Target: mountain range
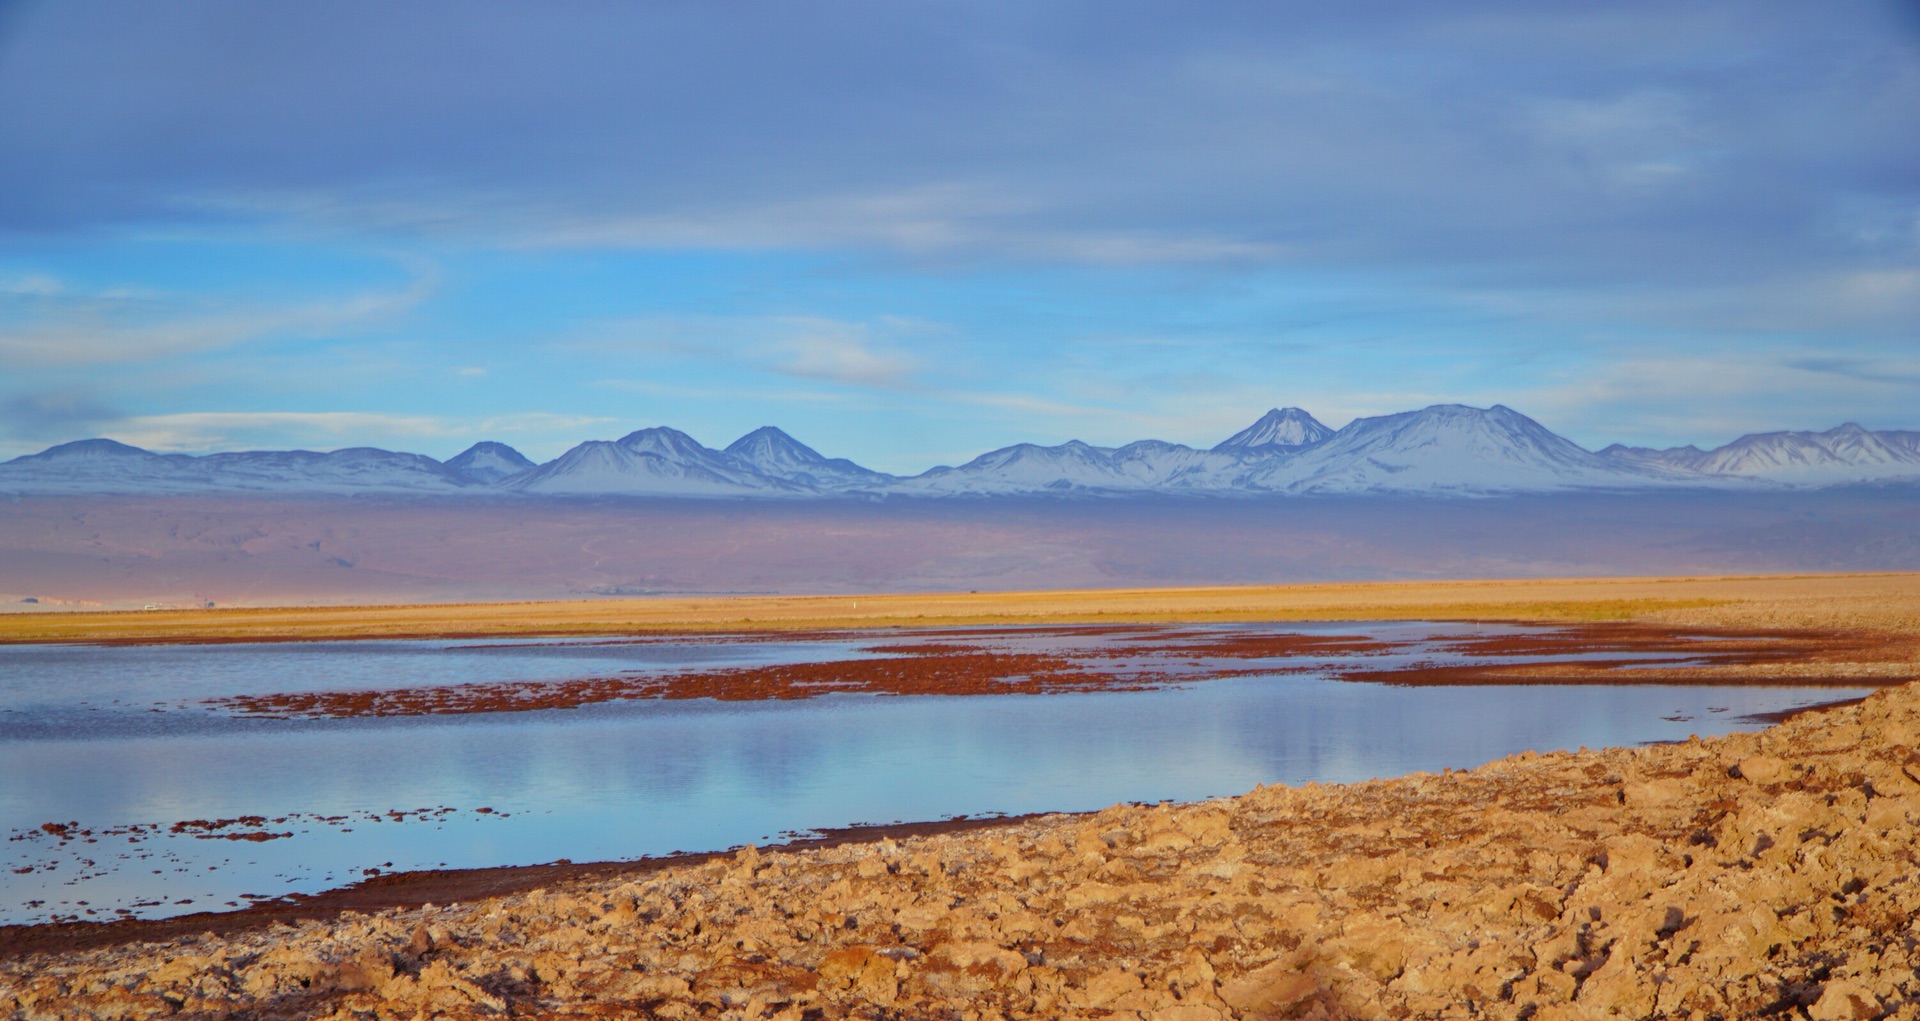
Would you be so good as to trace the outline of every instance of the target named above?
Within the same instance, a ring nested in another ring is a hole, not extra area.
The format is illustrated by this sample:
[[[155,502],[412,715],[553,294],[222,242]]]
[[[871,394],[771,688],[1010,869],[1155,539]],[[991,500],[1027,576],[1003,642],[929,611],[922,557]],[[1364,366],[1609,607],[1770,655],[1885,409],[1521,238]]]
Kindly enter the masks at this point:
[[[1827,431],[1750,434],[1711,451],[1690,446],[1659,450],[1615,445],[1591,452],[1510,408],[1437,405],[1420,410],[1356,420],[1334,431],[1299,408],[1277,409],[1209,450],[1153,440],[1102,448],[1075,441],[1053,446],[1020,444],[988,452],[964,464],[901,477],[873,471],[843,458],[827,458],[776,427],[762,427],[717,451],[670,427],[645,428],[614,441],[587,440],[545,464],[536,464],[505,443],[481,442],[444,463],[419,454],[360,447],[321,453],[306,451],[225,452],[199,456],[155,453],[108,439],[77,440],[0,464],[0,493],[442,493],[801,498],[832,495],[938,497],[1037,494],[1117,495],[1150,493],[1231,496],[1361,493],[1477,496],[1529,492],[1671,489],[1679,487],[1798,488],[1920,480],[1920,431],[1869,431],[1851,423]]]

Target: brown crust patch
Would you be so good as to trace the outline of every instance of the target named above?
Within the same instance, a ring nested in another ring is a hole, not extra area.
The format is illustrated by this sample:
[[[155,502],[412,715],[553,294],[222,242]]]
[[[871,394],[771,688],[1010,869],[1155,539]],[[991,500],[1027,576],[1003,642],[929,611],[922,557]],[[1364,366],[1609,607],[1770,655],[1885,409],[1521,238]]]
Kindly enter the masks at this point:
[[[897,636],[933,640],[868,646],[869,658],[550,681],[494,682],[407,688],[274,693],[209,699],[205,704],[249,717],[335,719],[547,710],[640,699],[793,700],[836,694],[963,696],[1147,690],[1181,683],[1327,669],[1337,679],[1417,686],[1512,684],[1733,684],[1799,686],[1878,686],[1912,680],[1911,672],[1864,674],[1834,665],[1911,660],[1911,650],[1890,648],[1885,636],[1694,629],[1603,622],[1515,634],[1459,633],[1421,644],[1448,660],[1391,665],[1368,661],[1415,648],[1412,643],[1350,635],[1316,635],[1285,631],[1174,629],[1125,625],[1023,629],[933,629]],[[1046,652],[1009,650],[994,643],[1006,639],[1102,639]],[[826,639],[875,636],[832,632]]]
[[[305,692],[230,697],[207,702],[248,716],[341,718],[451,714],[567,708],[619,700],[708,698],[723,701],[795,700],[833,693],[875,693],[905,695],[1043,694],[1079,690],[1139,690],[1169,683],[1171,675],[1144,672],[1121,675],[1081,669],[1071,659],[1045,654],[971,652],[743,667],[662,675],[537,682],[484,683],[401,689]]]
[[[1636,623],[1599,623],[1518,634],[1467,634],[1438,643],[1436,652],[1466,658],[1467,662],[1414,664],[1392,667],[1361,664],[1337,672],[1340,679],[1417,686],[1512,684],[1596,684],[1619,685],[1729,684],[1810,687],[1886,686],[1916,679],[1910,664],[1920,656],[1920,641],[1859,633],[1798,630],[1683,629]],[[1861,673],[1860,664],[1900,664],[1904,669],[1883,673]]]

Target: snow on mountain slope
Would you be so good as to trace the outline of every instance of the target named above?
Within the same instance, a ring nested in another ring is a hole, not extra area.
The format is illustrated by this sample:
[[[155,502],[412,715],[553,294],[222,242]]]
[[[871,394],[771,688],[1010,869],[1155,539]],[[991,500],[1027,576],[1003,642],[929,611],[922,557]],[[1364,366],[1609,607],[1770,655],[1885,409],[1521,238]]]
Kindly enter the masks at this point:
[[[1892,443],[1852,422],[1824,432],[1779,432],[1745,436],[1711,452],[1700,470],[1711,473],[1764,478],[1779,482],[1819,485],[1850,481],[1920,476],[1920,453]]]
[[[994,495],[1030,493],[1233,492],[1250,461],[1259,462],[1284,455],[1286,448],[1271,446],[1250,452],[1205,450],[1149,439],[1117,448],[1096,447],[1077,440],[1049,448],[1025,443],[992,451],[958,467],[942,467],[899,481],[889,488],[895,492],[930,495],[945,494]]]
[[[1881,430],[1874,433],[1884,442],[1896,449],[1920,456],[1920,431]]]
[[[1867,481],[1920,478],[1920,432],[1871,432],[1852,422],[1824,432],[1788,431],[1746,435],[1714,450],[1704,451],[1692,446],[1656,450],[1615,445],[1602,450],[1602,456],[1618,461],[1663,467],[1715,477],[1760,480],[1783,484],[1822,486]]]
[[[449,491],[475,487],[472,482],[439,462],[423,455],[362,447],[322,453],[309,451],[267,451],[218,453],[192,459],[197,465],[208,470],[221,488],[270,491],[302,489],[324,491],[380,490],[385,491]]]
[[[915,477],[900,480],[891,487],[896,492],[927,495],[978,495],[1093,490],[1138,489],[1143,487],[1116,469],[1111,460],[1112,450],[1094,447],[1077,440],[1049,448],[1033,444],[1020,444],[991,451],[957,467],[939,466]]]
[[[1167,442],[1150,440],[1131,443],[1112,451],[1109,458],[1114,470],[1145,488],[1160,490],[1215,491],[1233,488],[1250,456],[1261,459],[1288,452],[1281,445],[1271,445],[1255,448],[1250,454],[1237,451],[1205,451]]]
[[[1459,405],[1436,405],[1423,410],[1355,420],[1330,438],[1293,456],[1254,470],[1243,483],[1251,488],[1292,493],[1414,492],[1464,494],[1592,488],[1633,488],[1672,484],[1684,478],[1680,473],[1661,467],[1603,458],[1559,436],[1526,416],[1500,405],[1485,410]]]
[[[1314,435],[1300,420],[1276,410],[1228,443],[1207,451],[1156,441],[1141,441],[1116,450],[1074,442],[1050,448],[1024,444],[993,451],[957,468],[939,468],[895,485],[895,491],[931,494],[995,494],[1061,492],[1115,493],[1149,491],[1201,494],[1296,493],[1438,493],[1471,494],[1591,488],[1636,488],[1673,484],[1686,478],[1681,472],[1659,466],[1625,463],[1591,453],[1511,409],[1441,405],[1414,412],[1359,420],[1310,444],[1278,443],[1278,439]]]
[[[493,441],[483,441],[474,444],[461,453],[445,462],[447,468],[464,477],[488,485],[495,485],[508,478],[535,467],[533,462],[511,446]]]
[[[768,476],[820,491],[878,490],[894,480],[893,476],[867,469],[845,458],[826,458],[777,427],[765,426],[746,434],[725,448],[724,453],[735,461]]]
[[[1564,490],[1769,484],[1815,486],[1920,478],[1920,432],[1871,432],[1851,423],[1829,431],[1750,434],[1715,450],[1612,447],[1593,454],[1509,408],[1439,405],[1418,411],[1356,420],[1332,434],[1303,411],[1279,408],[1209,451],[1149,439],[1110,449],[1076,441],[1049,447],[1023,443],[989,452],[957,467],[940,467],[906,479],[875,472],[842,458],[829,459],[775,427],[762,427],[721,450],[708,449],[683,432],[663,427],[638,430],[617,441],[588,441],[537,467],[504,443],[478,443],[445,464],[421,455],[361,447],[333,452],[259,451],[192,456],[156,454],[107,439],[80,440],[0,464],[0,493],[386,492],[418,494],[512,492],[590,495],[799,497],[843,493],[927,496],[1056,493],[1120,495],[1145,492],[1226,495],[1345,493],[1483,494]]]
[[[195,484],[188,458],[156,454],[109,439],[89,439],[62,444],[0,464],[0,491],[70,492],[119,492],[174,491],[183,488],[204,488]]]
[[[541,493],[714,496],[799,494],[809,491],[808,487],[770,476],[724,453],[706,448],[684,433],[663,426],[637,431],[617,441],[586,441],[561,456],[509,481],[506,486],[515,490]]]
[[[1212,448],[1215,452],[1263,450],[1267,448],[1299,448],[1319,443],[1334,435],[1334,431],[1318,421],[1309,413],[1299,408],[1290,407],[1283,409],[1272,409],[1252,425]]]
[[[94,438],[60,444],[35,454],[25,455],[5,463],[20,466],[61,463],[76,467],[86,463],[103,464],[117,463],[122,464],[168,462],[182,460],[179,456],[161,455],[107,438]]]
[[[424,455],[352,447],[328,453],[305,451],[265,451],[217,453],[200,457],[156,454],[110,440],[96,439],[62,445],[0,465],[0,491],[83,493],[170,493],[256,491],[358,492],[362,491],[449,492],[471,487],[474,483]]]
[[[1700,473],[1710,454],[1693,445],[1663,449],[1625,446],[1621,444],[1613,444],[1597,452],[1601,457],[1638,466],[1662,467],[1689,473]]]

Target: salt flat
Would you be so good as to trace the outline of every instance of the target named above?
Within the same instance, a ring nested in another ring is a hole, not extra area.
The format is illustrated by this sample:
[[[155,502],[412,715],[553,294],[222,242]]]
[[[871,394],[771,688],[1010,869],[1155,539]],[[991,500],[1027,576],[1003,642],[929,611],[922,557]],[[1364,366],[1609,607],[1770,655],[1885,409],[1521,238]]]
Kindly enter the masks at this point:
[[[26,952],[0,968],[0,1007],[16,1015],[152,1016],[239,1011],[255,1017],[519,1016],[802,1017],[938,1016],[1211,1018],[1316,1017],[1744,1017],[1793,1011],[1814,1019],[1917,1016],[1920,900],[1920,690],[1908,683],[1847,707],[1803,715],[1763,732],[1645,748],[1513,756],[1473,770],[1337,786],[1272,787],[1192,806],[1117,806],[1093,815],[1050,816],[953,833],[776,854],[758,853],[463,902],[86,950]],[[1191,614],[1477,613],[1543,619],[1608,615],[1741,627],[1818,629],[1884,638],[1851,661],[1866,671],[1915,670],[1920,580],[1885,576],[1314,587],[1310,589],[1028,594],[993,612]],[[991,611],[946,599],[913,598],[856,609],[851,600],[673,605],[639,617],[657,627],[838,620],[855,612],[905,620]],[[389,627],[516,626],[507,607],[399,610]],[[344,628],[353,617],[329,614],[269,617],[290,628]],[[557,609],[531,616],[538,627],[614,625]]]

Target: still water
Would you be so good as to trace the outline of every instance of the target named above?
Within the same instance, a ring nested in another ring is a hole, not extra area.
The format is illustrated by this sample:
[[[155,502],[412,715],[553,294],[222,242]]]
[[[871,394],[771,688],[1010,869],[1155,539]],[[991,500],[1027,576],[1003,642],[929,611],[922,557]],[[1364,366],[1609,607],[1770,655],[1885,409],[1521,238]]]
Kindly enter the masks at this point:
[[[0,919],[0,923],[178,914],[338,886],[379,871],[617,859],[772,841],[808,828],[994,813],[1094,809],[1122,801],[1188,800],[1242,793],[1260,783],[1353,780],[1482,763],[1514,752],[1675,740],[1760,726],[1743,717],[1865,693],[1846,689],[1631,686],[1484,686],[1413,688],[1333,680],[1314,670],[1235,677],[1149,690],[951,697],[836,694],[795,701],[632,700],[560,709],[387,718],[259,719],[208,703],[235,695],[567,679],[771,663],[839,661],[873,655],[873,635],[746,642],[710,638],[502,642],[386,641],[130,647],[0,646]],[[1414,623],[1284,625],[1288,633],[1370,636],[1398,643],[1386,660],[1447,662],[1440,626]],[[1332,653],[1305,665],[1332,669],[1341,657]]]

